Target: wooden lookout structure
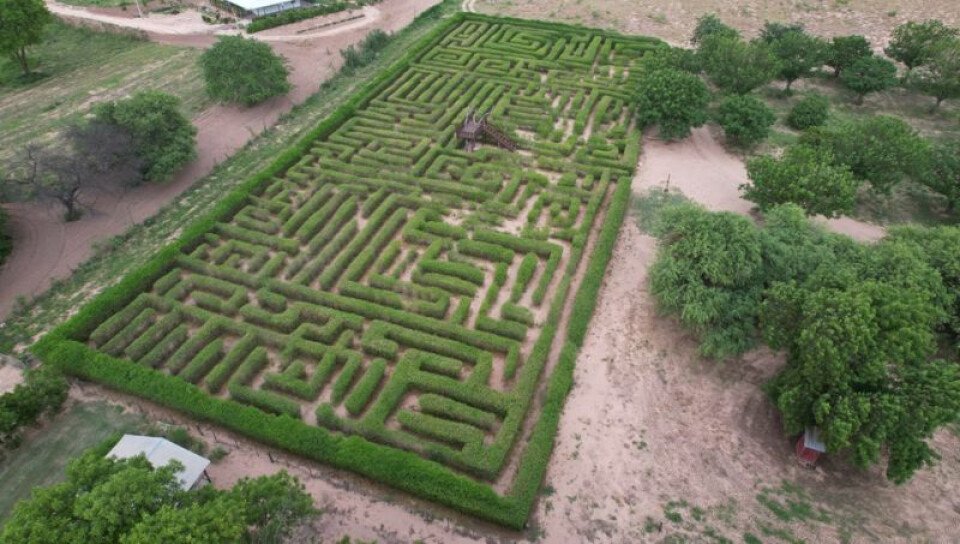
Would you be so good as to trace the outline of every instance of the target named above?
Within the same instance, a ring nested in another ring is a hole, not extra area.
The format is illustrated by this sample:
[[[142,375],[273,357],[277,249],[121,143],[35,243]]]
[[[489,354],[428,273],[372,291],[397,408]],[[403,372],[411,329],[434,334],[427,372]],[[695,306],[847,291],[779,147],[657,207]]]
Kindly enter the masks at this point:
[[[489,122],[489,112],[481,115],[476,115],[472,109],[456,132],[457,138],[464,142],[464,146],[467,151],[473,151],[480,142],[486,142],[511,151],[517,150],[517,143],[505,133]]]

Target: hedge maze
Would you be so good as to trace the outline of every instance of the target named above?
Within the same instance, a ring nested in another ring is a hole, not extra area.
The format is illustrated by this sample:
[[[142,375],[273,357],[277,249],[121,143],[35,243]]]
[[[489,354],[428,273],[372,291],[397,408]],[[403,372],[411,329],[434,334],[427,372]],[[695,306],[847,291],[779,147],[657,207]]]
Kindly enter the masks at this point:
[[[528,468],[509,468],[511,457],[526,455],[567,330],[557,334],[620,185],[628,185],[639,151],[629,100],[632,66],[656,42],[561,26],[461,15],[448,23],[318,137],[302,145],[292,163],[255,183],[237,206],[179,245],[143,277],[121,286],[65,336],[118,368],[153,369],[121,382],[104,371],[77,371],[212,419],[228,419],[134,383],[137,379],[191,383],[192,393],[282,416],[284,428],[322,429],[325,435],[361,438],[378,452],[401,450],[464,480],[496,490],[498,498],[518,493],[513,484]],[[491,111],[491,119],[519,141],[520,151],[512,153],[485,145],[471,154],[461,149],[454,131],[470,110]],[[443,493],[389,481],[455,507],[513,524],[520,515],[486,512],[510,502],[475,507]],[[334,458],[322,445],[289,446],[308,457]],[[607,222],[614,238],[623,211]],[[536,483],[547,459],[532,464]],[[556,423],[545,435],[548,458]],[[376,470],[335,462],[369,475]],[[253,436],[270,438],[271,431],[257,428]],[[588,315],[573,315],[585,330]],[[591,274],[600,276],[608,254]]]

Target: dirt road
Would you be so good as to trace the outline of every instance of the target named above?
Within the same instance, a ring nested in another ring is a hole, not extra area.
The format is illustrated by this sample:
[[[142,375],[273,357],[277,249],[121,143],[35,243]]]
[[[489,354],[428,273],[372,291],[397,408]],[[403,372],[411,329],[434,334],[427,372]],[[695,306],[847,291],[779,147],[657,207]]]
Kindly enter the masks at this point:
[[[147,185],[133,190],[92,193],[85,197],[86,215],[79,221],[64,225],[58,209],[36,204],[12,204],[6,207],[10,213],[9,230],[14,239],[14,250],[0,271],[0,320],[9,314],[18,297],[32,297],[46,290],[53,281],[69,276],[74,268],[91,256],[94,243],[119,235],[129,227],[151,216],[265,129],[275,124],[279,117],[315,92],[319,85],[338,70],[342,62],[339,51],[349,45],[357,43],[373,29],[393,32],[405,26],[418,14],[435,4],[438,0],[386,0],[379,4],[375,15],[366,16],[345,29],[332,27],[312,34],[307,40],[301,34],[293,41],[268,41],[272,48],[288,60],[294,89],[288,94],[249,108],[217,105],[204,111],[193,121],[197,128],[198,158],[168,183]],[[150,37],[156,41],[207,48],[216,40],[213,33],[187,34],[166,31],[171,25],[176,29],[180,19],[159,26],[154,17],[153,25]],[[113,24],[142,20],[89,12],[92,19]],[[69,8],[72,15],[84,12],[79,8]],[[278,36],[281,28],[267,36]]]

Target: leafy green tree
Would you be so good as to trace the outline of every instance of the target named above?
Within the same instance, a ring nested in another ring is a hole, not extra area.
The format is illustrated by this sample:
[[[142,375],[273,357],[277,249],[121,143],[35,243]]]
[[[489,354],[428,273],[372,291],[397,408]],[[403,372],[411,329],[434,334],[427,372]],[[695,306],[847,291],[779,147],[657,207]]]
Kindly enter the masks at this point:
[[[678,316],[682,324],[694,330],[700,336],[700,352],[706,357],[725,358],[742,353],[753,346],[763,278],[760,234],[750,220],[732,213],[712,213],[691,204],[681,204],[663,209],[655,232],[660,242],[657,257],[650,271],[650,287],[661,311]]]
[[[915,68],[926,64],[930,59],[936,44],[945,39],[958,37],[958,30],[950,27],[937,20],[929,20],[924,22],[907,22],[894,29],[889,45],[884,50],[886,55],[904,64],[907,68],[907,75]]]
[[[928,228],[913,225],[891,228],[886,239],[894,242],[912,245],[918,249],[918,253],[927,264],[937,271],[948,293],[948,300],[944,305],[949,316],[947,326],[960,355],[960,284],[960,226],[947,226]]]
[[[787,116],[786,123],[792,128],[799,130],[803,130],[822,125],[828,120],[830,104],[828,99],[822,95],[814,93],[807,96],[793,106]]]
[[[777,119],[774,112],[760,100],[751,96],[734,95],[724,98],[718,107],[715,117],[718,124],[723,128],[728,141],[742,147],[752,147],[768,137],[771,127]]]
[[[793,203],[788,203],[767,208],[763,213],[763,227],[760,233],[766,285],[785,281],[802,282],[822,267],[832,267],[850,255],[858,255],[861,251],[859,245],[849,237],[832,233],[809,219],[806,210]]]
[[[708,37],[701,45],[699,52],[704,70],[711,82],[724,91],[737,94],[745,94],[772,81],[780,71],[778,61],[767,45],[761,42],[744,42],[736,38],[722,36]]]
[[[960,139],[956,139],[938,143],[932,147],[930,159],[927,163],[927,168],[920,178],[919,181],[937,193],[941,194],[946,198],[949,211],[954,212],[960,210]]]
[[[916,70],[912,72],[909,81],[911,86],[932,97],[936,100],[931,112],[937,110],[944,100],[960,98],[960,38],[951,38],[942,40],[933,45],[928,61]]]
[[[43,37],[43,31],[46,25],[53,21],[53,17],[42,0],[0,0],[0,53],[10,55],[19,66],[25,76],[29,76],[31,71],[27,56],[27,47],[41,43]]]
[[[859,105],[863,104],[865,96],[870,93],[882,91],[897,85],[896,68],[893,63],[879,56],[870,57],[863,57],[841,72],[840,81],[842,85],[856,94],[855,104]]]
[[[937,347],[933,331],[943,318],[939,302],[946,293],[937,273],[924,262],[917,251],[901,243],[882,243],[875,249],[862,249],[861,259],[851,258],[843,265],[824,266],[802,283],[777,283],[768,290],[760,316],[765,340],[776,349],[787,349],[788,365],[767,387],[782,415],[786,431],[795,435],[811,424],[821,428],[829,452],[849,450],[855,463],[863,468],[879,462],[882,451],[888,451],[887,477],[900,484],[937,457],[926,441],[937,428],[956,419],[960,405],[960,375],[955,364],[931,359]]]
[[[710,94],[705,84],[696,75],[676,70],[663,69],[643,73],[639,79],[636,97],[636,104],[639,123],[643,126],[659,125],[661,136],[666,139],[679,139],[687,137],[690,133],[691,128],[702,126],[708,119],[707,107],[710,99]]]
[[[252,39],[246,39],[241,36],[221,36],[216,43],[201,55],[199,62],[209,96],[218,101],[251,106],[273,97],[286,94],[292,87],[288,80],[289,71],[283,58],[275,54],[268,44]]]
[[[94,109],[95,117],[101,122],[121,127],[132,135],[137,156],[142,160],[141,172],[143,179],[150,181],[164,181],[173,176],[182,166],[196,158],[196,129],[180,111],[180,100],[176,97],[157,91],[141,91],[126,99],[98,104]]]
[[[919,180],[928,169],[930,157],[930,144],[909,125],[897,117],[879,115],[856,121],[849,121],[812,129],[802,135],[800,141],[811,146],[823,148],[831,152],[836,163],[848,166],[855,177],[861,180],[869,181],[874,189],[883,194],[888,194],[893,186],[905,179]]]
[[[829,151],[796,144],[788,148],[783,157],[778,159],[770,156],[761,156],[749,161],[747,167],[751,183],[740,186],[745,198],[757,204],[761,211],[766,211],[773,206],[786,203],[793,203],[802,207],[808,214],[832,217],[852,213],[859,183],[845,165],[837,165]]]
[[[769,30],[769,36],[764,36],[764,41],[778,60],[779,69],[778,78],[786,82],[785,92],[790,93],[793,82],[799,79],[809,77],[815,69],[819,69],[825,62],[827,58],[827,47],[822,40],[805,32],[800,28],[787,27],[776,32]],[[773,23],[767,23],[769,27]]]
[[[218,544],[226,542],[271,543],[282,542],[294,526],[315,513],[311,500],[298,481],[284,472],[273,476],[242,480],[232,490],[222,491],[209,487],[193,491],[181,491],[176,475],[180,467],[175,462],[155,469],[142,456],[123,460],[104,458],[107,448],[94,448],[68,464],[66,481],[47,488],[36,488],[31,498],[17,503],[10,518],[0,532],[0,544],[75,544],[96,543],[147,544]]]
[[[281,472],[274,475],[254,479],[244,478],[237,483],[230,494],[245,506],[245,524],[256,528],[255,542],[282,542],[299,520],[311,515],[314,511],[311,497],[305,492],[303,484],[286,472]]]
[[[695,51],[677,47],[662,47],[651,51],[646,52],[640,59],[640,65],[639,69],[643,71],[652,71],[666,69],[678,70],[695,74],[699,73],[701,70],[700,60]]]
[[[67,396],[68,384],[58,370],[47,365],[26,371],[24,382],[19,384],[12,390],[0,396],[0,446],[6,446],[18,443],[22,428],[35,422],[44,415],[54,413],[60,409]]]
[[[835,36],[829,44],[826,57],[826,64],[834,69],[834,76],[839,77],[843,70],[851,66],[862,58],[873,56],[872,48],[869,41],[861,35]]]
[[[193,504],[180,508],[166,504],[155,513],[145,517],[119,540],[120,544],[219,544],[243,541],[246,525],[243,518],[244,504],[229,497],[219,497],[206,504]]]
[[[698,20],[691,41],[693,45],[698,46],[704,42],[708,37],[715,37],[720,36],[729,38],[740,39],[740,34],[736,30],[723,23],[716,14],[711,13],[702,15]]]

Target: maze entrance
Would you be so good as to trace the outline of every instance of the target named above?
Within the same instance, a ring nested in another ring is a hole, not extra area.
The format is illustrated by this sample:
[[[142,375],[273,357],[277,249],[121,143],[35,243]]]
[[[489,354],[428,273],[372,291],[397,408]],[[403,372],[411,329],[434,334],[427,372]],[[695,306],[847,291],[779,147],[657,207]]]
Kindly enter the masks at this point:
[[[566,27],[464,16],[413,58],[394,79],[366,97],[354,113],[280,176],[266,181],[236,214],[217,224],[170,262],[165,272],[145,292],[131,293],[124,307],[98,324],[84,341],[89,348],[193,384],[209,395],[295,418],[303,426],[318,427],[413,453],[508,493],[510,456],[524,454],[524,424],[535,419],[536,393],[542,389],[560,316],[572,299],[571,279],[587,248],[590,232],[601,225],[609,198],[618,183],[628,183],[639,152],[639,137],[628,105],[635,63],[655,42]],[[512,153],[479,140],[473,153],[460,149],[456,130],[470,110],[487,111],[518,149]]]

